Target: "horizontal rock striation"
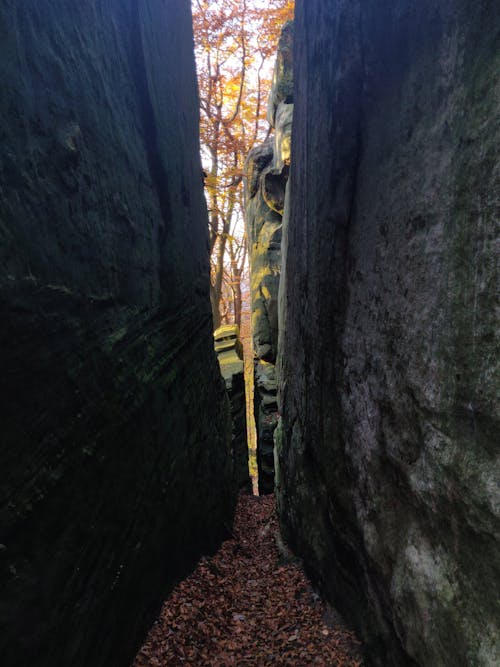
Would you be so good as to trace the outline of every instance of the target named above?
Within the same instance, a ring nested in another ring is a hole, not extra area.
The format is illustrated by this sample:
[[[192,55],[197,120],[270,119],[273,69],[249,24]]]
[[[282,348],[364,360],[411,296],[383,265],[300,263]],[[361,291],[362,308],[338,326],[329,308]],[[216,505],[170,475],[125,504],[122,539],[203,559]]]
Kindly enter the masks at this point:
[[[372,662],[379,665],[492,666],[500,663],[497,593],[500,580],[498,462],[498,252],[500,105],[500,6],[491,0],[391,1],[297,0],[295,28],[295,101],[290,190],[282,277],[280,406],[283,414],[278,451],[280,512],[285,532],[327,594],[361,630]]]
[[[199,157],[197,101],[189,3],[136,0],[72,3],[56,0],[28,3],[6,0],[0,7],[0,363],[1,372],[0,541],[0,656],[5,667],[35,664],[40,667],[127,666],[170,587],[186,572],[202,552],[214,548],[230,526],[235,492],[232,476],[229,407],[213,350],[206,217]]]

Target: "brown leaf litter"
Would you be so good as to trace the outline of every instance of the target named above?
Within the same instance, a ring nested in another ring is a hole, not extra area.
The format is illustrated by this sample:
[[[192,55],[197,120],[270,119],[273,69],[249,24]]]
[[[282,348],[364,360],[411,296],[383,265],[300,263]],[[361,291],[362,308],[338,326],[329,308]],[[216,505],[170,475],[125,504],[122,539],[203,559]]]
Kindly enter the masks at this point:
[[[273,496],[256,497],[241,495],[238,503],[232,538],[224,542],[218,552],[211,558],[202,558],[194,572],[173,590],[136,658],[133,667],[244,667],[285,666],[360,667],[362,663],[360,644],[353,632],[340,621],[338,615],[316,596],[297,559],[287,556],[287,549],[280,537]]]

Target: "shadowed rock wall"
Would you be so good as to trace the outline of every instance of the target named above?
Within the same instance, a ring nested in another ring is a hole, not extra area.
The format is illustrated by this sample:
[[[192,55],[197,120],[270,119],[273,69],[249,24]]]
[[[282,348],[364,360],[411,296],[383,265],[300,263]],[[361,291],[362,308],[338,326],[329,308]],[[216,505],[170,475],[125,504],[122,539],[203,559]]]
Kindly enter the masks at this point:
[[[295,99],[290,194],[283,229],[284,257],[282,279],[280,405],[283,416],[278,456],[280,513],[286,534],[329,596],[361,630],[375,665],[490,666],[500,663],[497,595],[499,581],[498,406],[498,252],[500,105],[500,5],[492,0],[391,1],[297,0],[295,28]]]
[[[5,0],[0,5],[0,366],[1,370],[0,527],[0,656],[5,667],[20,665],[90,667],[128,665],[162,599],[204,550],[214,548],[230,525],[234,496],[231,465],[229,408],[213,350],[210,308],[206,213],[202,189],[191,19],[188,1],[120,0],[69,3],[57,0],[23,3]]]
[[[232,440],[231,445],[234,476],[237,487],[240,492],[252,493],[252,482],[250,477],[248,461],[247,426],[246,417],[246,392],[244,371],[243,350],[239,335],[239,327],[235,325],[223,325],[214,332],[215,346],[221,374],[224,380],[225,385],[231,408],[232,426]]]
[[[235,481],[239,491],[245,493],[252,494],[252,481],[250,477],[248,461],[247,427],[246,416],[246,400],[244,371],[233,374],[230,379],[225,379],[226,388],[231,406],[231,413],[233,425],[232,434],[232,455]]]

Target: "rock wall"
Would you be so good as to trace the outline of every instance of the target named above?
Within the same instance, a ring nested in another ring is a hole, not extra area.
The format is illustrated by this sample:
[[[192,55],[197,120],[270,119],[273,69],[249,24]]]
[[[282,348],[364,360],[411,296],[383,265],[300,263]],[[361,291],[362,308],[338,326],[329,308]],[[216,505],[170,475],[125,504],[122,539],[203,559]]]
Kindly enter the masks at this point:
[[[230,456],[230,426],[227,401],[213,349],[209,293],[207,223],[197,136],[197,102],[189,1],[118,0],[69,3],[59,0],[23,3],[5,0],[0,7],[0,344],[2,441],[0,463],[0,651],[3,666],[90,667],[128,665],[166,593],[205,550],[214,549],[230,526],[234,497]]]
[[[231,408],[232,424],[232,435],[231,448],[235,481],[238,491],[252,494],[252,483],[249,472],[246,409],[246,392],[242,343],[239,338],[239,327],[235,325],[223,325],[214,332],[215,346],[221,372],[225,385]]]
[[[259,481],[259,494],[272,493],[274,489],[274,474],[273,435],[278,419],[277,399],[276,364],[278,341],[278,295],[281,265],[281,231],[286,187],[290,162],[291,130],[293,110],[293,78],[292,73],[293,23],[289,22],[283,28],[279,43],[273,77],[273,83],[268,106],[268,120],[274,131],[272,137],[249,153],[245,167],[245,216],[249,254],[252,318],[251,323],[255,357],[254,366],[254,409],[257,432],[257,458]]]
[[[231,413],[233,426],[232,435],[232,455],[235,481],[239,491],[245,493],[252,494],[252,482],[250,477],[248,461],[247,427],[246,416],[246,399],[244,369],[239,372],[231,375],[230,381],[226,380],[226,387],[231,407]]]
[[[361,630],[372,663],[380,665],[491,666],[499,664],[497,591],[499,582],[498,401],[498,251],[500,104],[500,5],[492,0],[388,1],[297,0],[295,24],[295,98],[290,195],[283,230],[284,255],[281,295],[280,404],[283,416],[278,448],[280,516],[287,536],[325,592]]]

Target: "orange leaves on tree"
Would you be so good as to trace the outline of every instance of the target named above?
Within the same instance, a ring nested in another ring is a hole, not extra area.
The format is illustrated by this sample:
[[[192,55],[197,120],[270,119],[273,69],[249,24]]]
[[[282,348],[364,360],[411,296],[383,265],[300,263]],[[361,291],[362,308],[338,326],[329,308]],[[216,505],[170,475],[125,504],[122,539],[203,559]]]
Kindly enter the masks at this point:
[[[265,138],[268,128],[265,118],[277,43],[283,24],[293,16],[293,0],[192,0],[195,47],[199,86],[200,108],[200,139],[208,207],[212,272],[211,296],[215,328],[221,323],[221,310],[226,310],[226,318],[241,323],[242,294],[241,285],[246,259],[246,242],[244,237],[242,176],[245,158],[253,146]]]

